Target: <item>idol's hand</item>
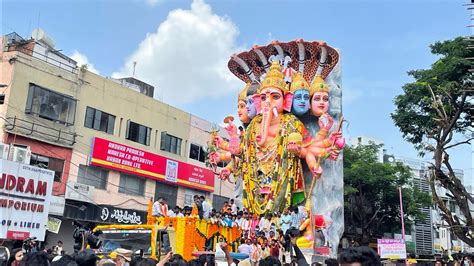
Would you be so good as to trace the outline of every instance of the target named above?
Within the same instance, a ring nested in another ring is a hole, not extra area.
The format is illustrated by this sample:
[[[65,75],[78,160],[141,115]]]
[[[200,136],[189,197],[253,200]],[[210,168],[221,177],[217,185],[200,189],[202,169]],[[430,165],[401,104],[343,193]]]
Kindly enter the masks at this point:
[[[218,152],[212,152],[208,154],[208,159],[210,164],[216,164],[220,162],[220,156]]]
[[[288,152],[295,154],[300,154],[301,150],[301,145],[299,145],[295,142],[288,142],[287,147]]]
[[[332,127],[333,123],[333,119],[328,113],[324,113],[319,117],[318,122],[320,129],[324,129],[328,131]]]
[[[224,180],[222,181],[228,180],[231,173],[231,171],[227,168],[223,168],[220,173],[219,175],[219,179]]]

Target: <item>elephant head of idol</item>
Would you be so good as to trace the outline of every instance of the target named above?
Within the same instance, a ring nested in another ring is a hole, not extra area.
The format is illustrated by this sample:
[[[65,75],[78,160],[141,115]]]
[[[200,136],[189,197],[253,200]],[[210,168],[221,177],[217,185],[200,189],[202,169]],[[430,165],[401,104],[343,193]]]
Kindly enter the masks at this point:
[[[262,146],[266,143],[270,127],[280,123],[280,118],[283,114],[284,111],[290,112],[292,103],[293,95],[288,89],[284,80],[280,65],[277,61],[273,61],[271,66],[257,93],[253,96],[257,112],[262,114],[262,121],[260,125],[260,131],[257,137],[257,144]]]

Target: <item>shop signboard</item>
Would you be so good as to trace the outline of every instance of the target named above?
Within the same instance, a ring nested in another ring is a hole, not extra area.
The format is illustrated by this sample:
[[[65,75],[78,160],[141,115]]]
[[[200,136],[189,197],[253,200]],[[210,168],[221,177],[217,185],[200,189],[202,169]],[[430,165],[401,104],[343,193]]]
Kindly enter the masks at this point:
[[[49,210],[49,214],[52,215],[62,216],[64,212],[65,204],[65,198],[63,197],[55,196],[51,196],[50,206]]]
[[[48,217],[48,223],[47,227],[48,231],[53,233],[58,234],[61,226],[62,221],[60,219],[52,217]]]
[[[40,241],[44,241],[46,231],[54,177],[54,172],[50,170],[35,167],[28,165],[6,160],[0,160],[0,169],[1,173],[0,180],[0,239],[12,239],[21,240],[30,237],[35,237]]]
[[[197,166],[179,161],[122,144],[104,139],[95,137],[93,141],[91,164],[102,167],[158,180],[165,182],[184,186],[196,189],[214,192],[214,173],[209,169]]]
[[[65,207],[64,217],[72,220],[94,222],[100,224],[133,224],[137,225],[142,224],[146,224],[146,220],[147,214],[145,211],[140,211],[132,209],[118,208],[113,206],[107,205],[97,205],[89,203],[67,200],[66,209]]]
[[[377,247],[379,256],[383,259],[406,259],[407,257],[405,241],[402,239],[378,239],[377,242]]]

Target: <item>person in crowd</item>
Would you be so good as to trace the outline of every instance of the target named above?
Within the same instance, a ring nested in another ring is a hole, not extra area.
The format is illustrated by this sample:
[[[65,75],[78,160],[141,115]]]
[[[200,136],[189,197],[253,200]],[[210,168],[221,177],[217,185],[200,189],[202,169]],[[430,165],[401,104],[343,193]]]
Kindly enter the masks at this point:
[[[253,214],[251,219],[250,222],[250,230],[252,231],[256,231],[257,226],[258,228],[259,221],[258,216],[255,214]]]
[[[268,257],[269,255],[270,257],[270,252],[269,243],[267,239],[268,238],[263,237],[262,240],[261,249],[262,247],[262,259],[264,259]]]
[[[225,201],[223,204],[223,206],[221,210],[222,214],[223,213],[227,212],[227,210],[230,206],[228,201]]]
[[[236,216],[235,223],[239,228],[242,228],[242,224],[244,220],[243,216],[243,212],[241,211],[239,211]]]
[[[21,261],[24,259],[24,253],[22,248],[15,248],[14,250],[13,248],[10,254],[10,257],[7,263],[7,266],[19,266]]]
[[[175,206],[173,210],[175,214],[176,217],[184,217],[183,211],[182,210],[179,206]]]
[[[349,248],[345,250],[340,254],[339,263],[343,266],[359,265],[362,266],[382,266],[380,258],[376,252],[370,248],[365,246],[360,247],[355,247]]]
[[[185,206],[184,209],[184,216],[187,217],[191,216],[192,210],[192,208],[188,206]]]
[[[234,224],[232,220],[229,216],[230,215],[229,213],[225,213],[223,218],[222,221],[222,225],[230,227],[232,227]]]
[[[274,215],[273,216],[271,222],[274,224],[276,229],[279,228],[281,228],[281,214],[282,213],[278,212]]]
[[[15,260],[13,265],[27,266],[34,265],[46,265],[44,266],[50,265],[50,262],[48,258],[48,254],[46,252],[42,251],[35,251],[22,256],[23,258],[19,261]]]
[[[462,266],[472,266],[474,265],[473,261],[474,259],[472,255],[465,255],[462,260],[461,263]]]
[[[237,213],[237,206],[235,202],[234,203],[234,199],[231,199],[230,201],[231,213],[234,215],[238,214]]]
[[[203,217],[205,219],[209,219],[212,208],[212,207],[208,201],[207,202],[205,198],[202,194],[200,197],[201,203],[202,201]]]
[[[270,256],[274,257],[280,260],[280,251],[281,247],[280,246],[279,241],[276,240],[278,239],[272,239],[270,242]]]
[[[289,227],[295,228],[299,228],[304,218],[304,214],[301,212],[300,212],[298,207],[293,207],[291,217],[292,217],[291,226]]]
[[[283,234],[286,234],[286,232],[291,226],[292,218],[289,212],[289,209],[287,208],[285,208],[280,220],[281,222],[281,228],[283,232]]]
[[[192,216],[196,217],[196,216],[200,218],[201,219],[203,219],[203,206],[199,196],[198,195],[194,195],[193,200],[194,198],[194,203],[191,214]]]
[[[236,250],[240,253],[247,254],[250,258],[250,256],[252,252],[252,242],[249,238],[245,238]]]
[[[153,204],[152,211],[152,215],[155,217],[167,217],[168,215],[168,207],[163,197],[159,197],[157,201]]]
[[[54,246],[52,250],[52,254],[57,255],[61,255],[63,250],[63,243],[62,241],[58,241],[56,246]]]
[[[251,249],[252,247],[251,252],[250,259],[252,266],[254,266],[258,265],[258,263],[262,258],[262,250],[260,244],[258,244],[257,239],[253,239]]]
[[[131,250],[123,249],[124,248],[119,248],[114,251],[116,253],[116,257],[114,261],[116,264],[116,266],[128,266],[131,260],[133,253]]]
[[[278,258],[277,258],[270,256],[260,261],[259,266],[280,266],[282,265],[280,261],[279,262]]]
[[[248,232],[250,229],[250,217],[248,213],[249,212],[244,212],[243,215],[243,220],[241,226],[242,231],[244,232]]]

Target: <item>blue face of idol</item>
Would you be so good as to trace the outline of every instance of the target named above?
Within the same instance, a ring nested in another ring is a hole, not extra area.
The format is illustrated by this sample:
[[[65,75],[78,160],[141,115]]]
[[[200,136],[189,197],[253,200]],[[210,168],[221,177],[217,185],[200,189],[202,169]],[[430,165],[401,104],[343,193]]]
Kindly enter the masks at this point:
[[[296,115],[297,116],[301,116],[307,112],[309,112],[308,111],[310,107],[310,96],[308,91],[304,89],[300,89],[295,91],[292,104],[292,113]]]
[[[253,119],[256,115],[257,113],[253,98],[251,97],[253,96],[247,96],[246,99],[247,104],[246,105],[247,110],[249,119]]]

